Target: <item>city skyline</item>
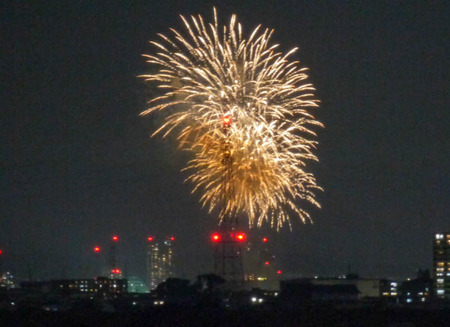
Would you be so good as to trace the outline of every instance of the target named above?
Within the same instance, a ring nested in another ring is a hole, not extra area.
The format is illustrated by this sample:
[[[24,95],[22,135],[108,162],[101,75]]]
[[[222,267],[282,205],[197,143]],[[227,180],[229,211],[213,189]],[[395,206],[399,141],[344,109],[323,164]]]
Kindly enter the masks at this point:
[[[145,276],[145,245],[149,235],[174,235],[180,247],[180,277],[192,277],[213,270],[213,249],[209,234],[217,227],[217,218],[199,206],[197,198],[183,181],[187,176],[180,171],[188,157],[168,141],[148,138],[157,125],[151,118],[137,117],[147,106],[146,101],[155,91],[136,77],[149,70],[140,54],[150,52],[149,41],[170,28],[181,26],[178,14],[212,16],[212,4],[216,5],[220,17],[225,20],[235,12],[247,33],[259,24],[275,29],[274,40],[286,49],[297,46],[300,64],[310,68],[310,77],[322,102],[316,116],[326,125],[318,134],[318,163],[312,166],[318,182],[325,190],[317,195],[323,209],[310,211],[315,224],[293,223],[292,231],[285,227],[278,233],[267,230],[268,237],[274,240],[277,259],[287,273],[307,275],[338,275],[347,272],[349,266],[362,276],[407,278],[419,268],[432,269],[433,236],[438,232],[450,230],[450,175],[448,161],[450,157],[449,98],[447,87],[450,81],[448,4],[413,1],[406,5],[363,2],[356,4],[311,3],[306,1],[266,2],[201,2],[192,6],[173,1],[150,5],[146,0],[132,4],[59,3],[51,5],[3,4],[1,14],[4,83],[0,88],[3,106],[1,124],[4,140],[0,149],[2,178],[0,234],[1,266],[26,279],[31,269],[35,278],[46,279],[65,275],[71,277],[88,270],[94,244],[106,244],[112,235],[120,235],[124,265],[131,275]]]

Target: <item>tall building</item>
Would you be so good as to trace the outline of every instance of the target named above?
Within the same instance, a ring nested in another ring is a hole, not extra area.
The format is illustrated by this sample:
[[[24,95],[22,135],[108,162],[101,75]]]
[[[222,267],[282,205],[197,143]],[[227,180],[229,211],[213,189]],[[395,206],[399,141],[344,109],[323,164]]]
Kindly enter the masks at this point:
[[[450,232],[445,233],[439,233],[435,234],[434,242],[433,247],[433,262],[434,286],[437,298],[445,299],[443,298],[450,299]]]
[[[154,290],[158,285],[166,280],[166,279],[174,276],[174,262],[173,258],[174,252],[174,245],[175,237],[169,237],[164,240],[159,242],[153,237],[148,237],[147,260],[147,267],[150,289],[150,290]]]
[[[116,234],[112,237],[111,250],[111,260],[109,277],[112,279],[121,279],[123,278],[123,274],[122,269],[119,268],[118,259],[118,255],[117,244],[119,240],[119,238]]]
[[[280,267],[278,266],[277,261],[272,248],[272,242],[267,236],[257,236],[255,234],[251,241],[247,243],[244,255],[245,279],[247,281],[261,281],[278,279],[278,278],[281,273]]]

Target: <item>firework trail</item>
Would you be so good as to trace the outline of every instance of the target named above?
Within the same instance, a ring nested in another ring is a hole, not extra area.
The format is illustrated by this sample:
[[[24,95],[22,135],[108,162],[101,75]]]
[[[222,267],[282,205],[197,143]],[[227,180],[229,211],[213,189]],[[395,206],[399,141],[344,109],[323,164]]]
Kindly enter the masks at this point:
[[[172,28],[173,37],[158,34],[162,42],[151,42],[157,49],[156,55],[144,55],[149,63],[158,66],[157,72],[141,76],[148,81],[156,83],[163,93],[150,101],[150,108],[140,114],[145,115],[161,111],[167,114],[165,121],[153,135],[162,133],[164,137],[171,133],[176,134],[180,149],[191,151],[195,157],[187,163],[186,169],[192,173],[188,178],[194,185],[194,191],[202,191],[200,202],[211,210],[220,209],[220,220],[229,215],[247,214],[250,226],[260,226],[265,220],[278,229],[285,223],[290,224],[290,215],[298,216],[303,222],[311,221],[310,215],[297,204],[302,200],[319,207],[313,192],[319,189],[313,175],[305,171],[306,161],[318,159],[313,153],[317,142],[313,140],[316,135],[311,127],[323,125],[309,113],[310,109],[318,106],[313,86],[307,82],[306,68],[297,68],[298,62],[288,60],[294,49],[285,54],[276,51],[277,46],[269,43],[273,30],[256,28],[247,39],[243,38],[242,28],[233,14],[229,26],[219,27],[216,10],[214,10],[214,22],[206,24],[201,16],[192,16],[189,20],[181,16],[187,31],[185,36]],[[224,183],[224,177],[227,173],[224,167],[224,147],[232,159],[229,175]],[[227,129],[223,128],[223,117],[232,120]],[[223,194],[231,191],[233,195],[224,201]]]

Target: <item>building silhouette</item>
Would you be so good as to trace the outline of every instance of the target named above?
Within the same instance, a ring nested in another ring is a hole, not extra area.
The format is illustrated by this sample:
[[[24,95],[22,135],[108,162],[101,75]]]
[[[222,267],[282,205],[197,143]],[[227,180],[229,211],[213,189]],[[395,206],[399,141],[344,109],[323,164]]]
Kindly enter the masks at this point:
[[[450,231],[445,233],[439,233],[435,234],[433,246],[433,271],[434,287],[436,294],[437,298],[444,299],[450,299]]]
[[[174,276],[174,263],[173,259],[174,251],[174,245],[175,237],[169,237],[161,241],[157,241],[154,237],[148,237],[147,260],[147,268],[150,290],[154,290],[161,283],[165,281],[169,278]]]

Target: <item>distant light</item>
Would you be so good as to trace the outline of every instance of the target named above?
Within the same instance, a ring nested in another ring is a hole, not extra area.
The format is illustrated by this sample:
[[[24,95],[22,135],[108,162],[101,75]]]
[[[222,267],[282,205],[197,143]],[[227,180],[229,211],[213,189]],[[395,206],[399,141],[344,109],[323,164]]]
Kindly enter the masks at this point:
[[[112,239],[113,241],[117,242],[119,238],[117,237],[119,236],[113,236]]]
[[[101,248],[100,250],[100,247],[96,246],[95,248],[94,246],[94,252],[100,252]]]
[[[244,241],[245,241],[246,235],[243,233],[237,233],[236,236],[236,240],[241,242]]]
[[[171,238],[170,236],[170,240],[173,241],[175,240],[175,237],[172,236]]]
[[[229,126],[231,123],[231,116],[227,115],[226,114],[223,118],[223,122],[224,126]]]
[[[214,233],[211,238],[213,242],[218,242],[222,239],[221,238],[220,234],[216,233]]]
[[[152,237],[148,237],[148,241],[151,242],[155,239]]]
[[[0,248],[0,255],[4,254],[3,253],[3,252]]]
[[[271,262],[267,261],[266,260],[265,265],[269,265],[270,263]]]
[[[266,238],[265,236],[262,240],[264,243],[268,242],[267,236]]]
[[[283,273],[281,272],[283,271],[279,270],[278,269],[277,274],[281,275]]]

